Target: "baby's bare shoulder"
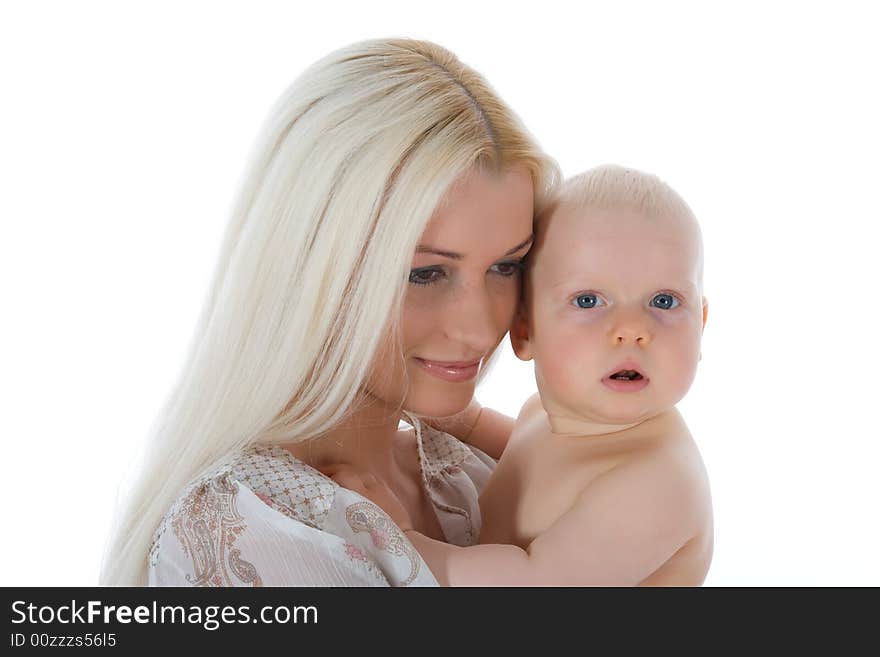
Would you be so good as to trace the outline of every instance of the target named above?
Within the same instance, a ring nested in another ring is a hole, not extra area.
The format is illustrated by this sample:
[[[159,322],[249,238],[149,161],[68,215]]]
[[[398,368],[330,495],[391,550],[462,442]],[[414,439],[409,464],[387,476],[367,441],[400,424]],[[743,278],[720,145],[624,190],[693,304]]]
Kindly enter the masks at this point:
[[[510,438],[509,446],[517,445],[522,446],[524,442],[532,442],[534,438],[542,435],[549,431],[549,424],[539,394],[535,392],[522,406],[515,422]]]
[[[634,449],[626,463],[632,467],[632,473],[651,473],[654,478],[674,480],[686,479],[690,484],[705,478],[705,471],[699,450],[684,420],[678,411],[674,409],[663,416],[654,429],[654,433],[643,444],[643,449]]]
[[[657,476],[679,479],[692,486],[700,488],[707,488],[708,484],[706,470],[697,444],[684,420],[678,412],[674,410],[669,419],[669,423],[665,425],[655,453],[648,453],[644,457],[648,462],[648,466],[660,471]]]
[[[539,413],[544,413],[539,392],[534,392],[524,403],[517,417],[517,421],[523,421],[533,417]]]
[[[609,468],[599,476],[589,481],[579,496],[579,503],[590,503],[598,498],[615,498],[637,507],[651,508],[658,504],[668,509],[676,509],[680,519],[689,518],[695,522],[709,510],[711,505],[707,475],[696,444],[684,424],[676,422],[668,426],[672,432],[637,448],[621,452],[613,467]]]

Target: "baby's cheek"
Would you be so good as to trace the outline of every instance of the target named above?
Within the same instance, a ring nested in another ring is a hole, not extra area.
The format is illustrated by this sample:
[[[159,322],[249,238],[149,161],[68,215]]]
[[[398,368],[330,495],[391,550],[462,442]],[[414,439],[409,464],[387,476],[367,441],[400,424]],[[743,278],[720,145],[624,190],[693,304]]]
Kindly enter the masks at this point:
[[[585,354],[581,353],[581,346],[577,340],[563,334],[544,344],[535,358],[536,366],[542,376],[546,387],[552,389],[554,395],[558,397],[566,397],[578,390],[589,377],[589,368]]]
[[[560,386],[565,387],[568,382],[568,369],[564,360],[557,357],[554,353],[553,355],[544,357],[536,361],[536,367],[540,368],[544,381],[555,388]]]
[[[684,332],[675,343],[675,348],[666,352],[667,361],[666,368],[668,372],[670,391],[677,399],[675,403],[686,395],[694,380],[699,359],[700,340],[697,334],[692,335],[688,332]]]

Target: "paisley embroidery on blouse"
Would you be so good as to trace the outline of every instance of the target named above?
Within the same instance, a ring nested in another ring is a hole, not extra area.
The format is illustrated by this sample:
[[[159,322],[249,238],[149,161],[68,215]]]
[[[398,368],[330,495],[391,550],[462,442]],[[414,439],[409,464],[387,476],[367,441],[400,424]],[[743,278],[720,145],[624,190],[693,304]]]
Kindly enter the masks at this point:
[[[357,562],[380,581],[387,585],[388,583],[384,575],[376,566],[373,562],[361,548],[351,543],[344,541],[344,551],[349,560]]]
[[[372,503],[366,502],[358,502],[346,507],[346,520],[354,532],[367,532],[376,548],[397,556],[408,558],[410,565],[410,573],[400,586],[406,586],[414,581],[419,571],[421,559],[401,530],[394,524],[388,516]]]
[[[239,513],[236,506],[237,487],[230,480],[230,474],[226,473],[201,483],[185,496],[180,507],[174,515],[171,525],[186,555],[191,558],[194,568],[194,576],[186,575],[187,582],[197,586],[230,586],[239,583],[262,587],[262,581],[254,565],[242,558],[241,551],[233,545],[246,526],[244,519]]]

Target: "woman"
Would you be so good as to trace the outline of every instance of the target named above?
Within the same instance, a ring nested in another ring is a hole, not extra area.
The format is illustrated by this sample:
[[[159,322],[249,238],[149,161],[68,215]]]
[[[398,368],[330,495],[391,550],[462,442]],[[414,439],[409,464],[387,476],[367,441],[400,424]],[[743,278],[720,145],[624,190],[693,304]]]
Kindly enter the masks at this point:
[[[389,484],[427,535],[464,545],[475,542],[480,529],[477,497],[494,464],[489,456],[418,420],[456,416],[449,430],[482,437],[496,456],[510,429],[503,417],[480,410],[472,400],[475,384],[510,324],[518,300],[520,264],[530,245],[532,217],[558,179],[557,169],[479,75],[433,44],[406,39],[360,43],[329,55],[305,72],[280,99],[263,128],[233,211],[210,292],[183,373],[150,438],[146,462],[113,537],[102,572],[101,583],[136,585],[383,585],[436,584],[436,580],[404,536],[379,509],[316,470],[337,462]],[[397,429],[404,418],[413,430]]]

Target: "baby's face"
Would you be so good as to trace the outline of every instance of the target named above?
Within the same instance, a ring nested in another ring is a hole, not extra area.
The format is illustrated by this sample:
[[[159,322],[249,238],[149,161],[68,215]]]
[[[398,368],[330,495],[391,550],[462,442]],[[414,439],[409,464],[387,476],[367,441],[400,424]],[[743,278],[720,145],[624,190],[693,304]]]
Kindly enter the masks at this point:
[[[524,321],[511,335],[519,357],[534,357],[536,376],[543,404],[549,415],[603,425],[618,425],[639,422],[671,408],[684,396],[693,381],[700,354],[700,342],[705,319],[705,304],[701,289],[701,245],[698,226],[690,219],[649,217],[635,211],[587,209],[562,206],[544,221],[530,259]]]

